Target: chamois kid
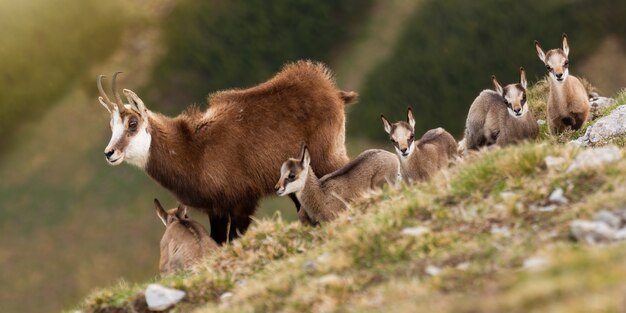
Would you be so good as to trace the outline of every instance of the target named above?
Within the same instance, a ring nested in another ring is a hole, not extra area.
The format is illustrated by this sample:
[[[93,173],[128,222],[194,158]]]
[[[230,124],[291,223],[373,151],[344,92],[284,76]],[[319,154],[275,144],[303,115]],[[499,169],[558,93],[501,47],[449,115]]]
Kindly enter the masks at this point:
[[[303,145],[299,158],[290,158],[282,164],[280,171],[281,176],[275,187],[277,195],[282,196],[294,194],[301,206],[298,215],[302,223],[313,225],[333,220],[339,212],[343,211],[349,202],[361,196],[368,191],[374,188],[381,187],[387,183],[396,184],[400,178],[400,164],[397,156],[387,151],[376,149],[367,150],[343,167],[321,178],[317,177],[312,166],[310,153],[306,145]]]
[[[567,129],[576,130],[580,129],[587,119],[590,111],[589,97],[585,88],[578,78],[569,74],[569,62],[568,58],[569,52],[568,38],[566,34],[563,34],[562,41],[562,48],[554,49],[544,52],[538,41],[534,41],[535,48],[539,58],[545,65],[548,72],[550,90],[548,98],[547,116],[548,124],[551,133],[555,135],[560,133]]]
[[[210,237],[202,225],[187,216],[187,208],[183,205],[167,210],[163,208],[158,199],[154,199],[157,216],[161,219],[166,228],[160,243],[160,253],[159,270],[162,275],[170,274],[178,270],[187,268],[200,258],[215,250],[218,246]]]
[[[401,161],[402,175],[403,179],[408,183],[416,181],[428,179],[434,175],[443,168],[447,167],[450,162],[457,154],[457,142],[451,134],[442,128],[431,129],[424,134],[420,139],[416,140],[414,135],[415,131],[415,120],[410,106],[407,110],[407,121],[399,121],[393,124],[381,113],[381,117],[385,131],[389,134],[392,143]]]
[[[206,212],[209,216],[211,237],[220,244],[245,232],[250,223],[260,197],[273,193],[273,187],[278,177],[276,170],[286,158],[297,153],[301,142],[310,142],[314,171],[326,175],[349,162],[345,149],[345,105],[355,100],[357,93],[337,90],[331,74],[324,65],[308,61],[300,61],[286,66],[269,81],[248,89],[222,91],[208,96],[208,110],[202,111],[193,107],[174,118],[151,112],[133,91],[123,89],[128,102],[124,103],[116,88],[116,73],[113,77],[112,86],[115,102],[108,98],[102,87],[102,75],[98,77],[97,83],[101,96],[98,101],[110,112],[112,137],[104,152],[107,162],[114,166],[125,161],[142,169],[151,177],[175,195],[179,202]],[[228,223],[232,226],[227,234]]]
[[[465,138],[467,149],[477,150],[478,148],[495,144],[501,146],[514,143],[526,139],[534,139],[538,134],[538,126],[534,116],[529,109],[526,96],[527,82],[524,69],[520,67],[520,84],[508,84],[503,88],[497,81],[495,76],[491,76],[495,90],[483,90],[471,105],[466,121]]]

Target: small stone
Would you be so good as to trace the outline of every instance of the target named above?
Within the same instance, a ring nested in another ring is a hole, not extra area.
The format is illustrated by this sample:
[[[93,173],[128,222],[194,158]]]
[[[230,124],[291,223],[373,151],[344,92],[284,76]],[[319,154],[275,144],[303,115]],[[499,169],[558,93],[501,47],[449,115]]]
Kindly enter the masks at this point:
[[[466,261],[467,262],[463,262],[456,265],[456,267],[457,269],[462,270],[464,271],[468,269],[470,265],[470,263]]]
[[[568,203],[568,199],[564,196],[564,190],[560,188],[556,188],[550,195],[548,199],[549,202],[555,204],[564,205]]]
[[[338,275],[334,274],[328,274],[319,278],[317,281],[320,285],[328,287],[338,287],[342,285],[343,284],[342,280]]]
[[[436,276],[440,274],[441,270],[440,268],[432,265],[428,265],[425,269],[425,271],[428,275],[432,276]]]
[[[508,191],[504,191],[500,193],[500,197],[504,200],[510,199],[516,195],[516,193]]]
[[[546,123],[546,121],[542,119],[539,119],[536,121],[538,125],[545,125]]]
[[[569,167],[567,171],[570,172],[575,170],[596,167],[621,159],[621,150],[616,146],[612,145],[610,146],[602,147],[598,148],[588,149],[578,154],[575,160]]]
[[[224,292],[220,297],[220,302],[226,302],[232,298],[233,297],[233,293],[231,292]]]
[[[544,158],[544,161],[548,169],[552,169],[561,167],[566,161],[567,160],[563,157],[553,156],[548,156]]]
[[[149,309],[153,311],[162,311],[167,309],[179,302],[184,298],[186,292],[172,288],[168,288],[158,284],[151,284],[146,287],[145,293],[145,298]]]
[[[621,226],[622,222],[620,218],[613,213],[609,211],[606,210],[602,210],[594,214],[593,218],[595,221],[602,222],[614,229],[618,229]]]
[[[554,204],[552,204],[545,206],[535,207],[534,211],[546,213],[555,211],[558,207],[558,206]]]
[[[312,260],[307,260],[303,265],[303,270],[306,272],[314,272],[317,270],[318,266],[317,267],[317,262]]]
[[[523,261],[523,267],[527,269],[534,270],[539,269],[545,267],[548,263],[548,262],[545,258],[541,257],[531,257]]]
[[[509,237],[511,235],[510,232],[509,228],[504,226],[502,227],[500,227],[496,225],[492,225],[491,229],[490,230],[491,234],[496,235],[500,235],[505,237]]]
[[[574,220],[570,225],[570,229],[573,236],[579,241],[592,245],[609,242],[615,240],[615,231],[606,224],[602,222],[594,221],[578,220]]]
[[[427,227],[418,226],[416,227],[405,228],[400,232],[404,235],[418,237],[429,232],[430,231]]]

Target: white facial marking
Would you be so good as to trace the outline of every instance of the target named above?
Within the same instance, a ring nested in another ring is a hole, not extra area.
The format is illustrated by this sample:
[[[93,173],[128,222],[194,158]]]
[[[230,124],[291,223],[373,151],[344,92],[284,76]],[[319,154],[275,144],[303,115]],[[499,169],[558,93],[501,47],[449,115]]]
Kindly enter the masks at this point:
[[[151,135],[147,129],[148,125],[148,121],[143,121],[141,126],[137,131],[136,135],[131,138],[125,152],[125,160],[129,163],[133,165],[137,166],[143,169],[146,165],[149,157],[149,151],[151,143]]]
[[[411,155],[414,150],[415,144],[415,139],[406,148],[408,149],[403,153],[400,149],[401,147],[404,148],[413,132],[412,130],[402,126],[402,124],[398,124],[395,128],[391,137],[399,144],[394,146],[397,154],[403,158],[407,158]]]
[[[115,145],[124,134],[125,129],[123,121],[119,112],[117,109],[113,109],[111,116],[111,120],[112,134],[110,141],[105,149],[105,153],[111,151]],[[115,150],[112,156],[106,160],[112,165],[116,165],[120,164],[123,160],[123,152]]]
[[[301,172],[296,180],[291,182],[287,182],[286,179],[289,174],[289,171],[284,163],[281,169],[281,176],[283,179],[283,185],[277,192],[278,196],[283,196],[288,195],[294,193],[298,194],[304,187],[306,182],[306,178],[308,174],[308,167]]]

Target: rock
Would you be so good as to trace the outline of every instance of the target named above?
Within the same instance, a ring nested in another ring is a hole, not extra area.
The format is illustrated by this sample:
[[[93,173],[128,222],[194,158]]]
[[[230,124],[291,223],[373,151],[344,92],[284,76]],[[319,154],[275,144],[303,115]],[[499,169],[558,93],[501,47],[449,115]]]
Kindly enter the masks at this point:
[[[620,135],[626,134],[626,105],[621,105],[607,115],[597,120],[593,125],[589,126],[584,135],[573,141],[574,144],[585,146],[591,144],[601,142]]]
[[[425,271],[428,275],[432,276],[436,276],[440,274],[441,270],[440,268],[432,265],[428,265],[425,269]]]
[[[566,161],[566,158],[562,157],[554,156],[548,156],[544,158],[544,161],[548,169],[552,169],[561,167]]]
[[[417,226],[417,227],[404,228],[401,232],[403,235],[412,236],[418,237],[429,232],[430,231],[427,227]]]
[[[610,162],[616,161],[621,159],[621,150],[616,146],[613,145],[604,147],[588,149],[578,154],[574,161],[569,167],[567,173],[575,170],[593,167],[597,167]]]
[[[505,226],[501,227],[500,227],[496,225],[492,225],[490,231],[491,234],[496,235],[500,235],[505,237],[509,237],[511,234],[509,228]]]
[[[542,119],[539,119],[536,121],[538,125],[542,125],[546,124],[546,121]]]
[[[469,268],[470,264],[470,263],[466,261],[461,263],[460,263],[456,265],[456,267],[457,269],[465,271],[466,270]]]
[[[614,229],[618,229],[621,225],[622,224],[622,220],[618,216],[611,212],[606,210],[602,210],[596,213],[595,213],[593,217],[594,221],[602,222]]]
[[[550,205],[543,206],[539,206],[533,205],[531,208],[532,211],[541,212],[552,212],[558,208],[558,206],[554,204],[548,204]]]
[[[550,195],[548,199],[549,202],[555,204],[564,205],[568,203],[568,199],[564,196],[564,190],[560,188],[556,188]]]
[[[233,297],[233,293],[231,292],[224,292],[220,297],[220,302],[226,302],[232,298]]]
[[[317,262],[312,260],[307,260],[303,265],[303,269],[304,271],[309,273],[314,272],[316,271],[318,267]]]
[[[593,116],[597,116],[603,108],[608,107],[614,104],[615,100],[612,98],[604,97],[600,96],[596,93],[591,93],[589,99],[591,108],[591,112]]]
[[[602,222],[597,221],[575,220],[570,224],[570,229],[573,236],[579,241],[584,242],[588,244],[593,245],[600,243],[605,243],[610,242],[616,239],[615,230],[610,227],[606,224]]]
[[[539,269],[544,267],[548,264],[548,260],[542,257],[531,257],[523,261],[523,267],[527,269],[534,270]]]
[[[153,311],[162,311],[167,309],[174,305],[183,299],[186,293],[183,291],[171,288],[168,288],[158,284],[151,284],[146,287],[145,293],[145,298],[149,309]]]

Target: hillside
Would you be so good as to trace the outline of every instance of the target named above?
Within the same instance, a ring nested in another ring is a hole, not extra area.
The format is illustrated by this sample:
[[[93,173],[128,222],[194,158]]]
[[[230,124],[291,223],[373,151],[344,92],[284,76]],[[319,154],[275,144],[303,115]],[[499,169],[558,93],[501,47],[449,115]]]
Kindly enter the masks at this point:
[[[626,206],[626,137],[617,138],[609,143],[618,145],[622,158],[604,165],[569,170],[574,161],[585,149],[562,143],[578,135],[573,133],[556,138],[548,138],[543,129],[542,139],[516,146],[492,149],[469,155],[429,182],[376,192],[354,205],[336,221],[317,228],[304,227],[295,222],[286,222],[278,216],[259,220],[244,237],[222,248],[190,271],[152,281],[186,291],[188,295],[179,306],[181,311],[205,312],[298,311],[309,310],[317,312],[341,311],[374,312],[379,310],[409,312],[417,307],[426,312],[610,312],[624,310],[622,291],[626,286],[626,242],[595,246],[576,241],[571,237],[570,224],[574,219],[590,219],[600,210],[622,212]],[[145,285],[122,282],[116,286],[96,291],[78,306],[84,312],[130,312],[145,305],[141,291]],[[535,107],[545,105],[541,87],[533,91]],[[547,161],[547,157],[563,158],[564,162],[558,165]],[[558,188],[564,192],[557,200],[549,200]],[[620,104],[626,102],[626,92],[617,97]]]

